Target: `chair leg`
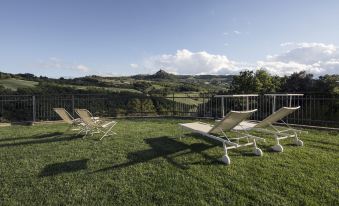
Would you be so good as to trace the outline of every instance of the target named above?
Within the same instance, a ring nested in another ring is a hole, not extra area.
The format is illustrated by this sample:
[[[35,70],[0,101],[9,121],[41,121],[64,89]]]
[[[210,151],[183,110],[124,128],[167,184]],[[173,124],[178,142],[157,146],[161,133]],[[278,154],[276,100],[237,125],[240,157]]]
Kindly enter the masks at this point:
[[[109,136],[109,135],[109,134],[115,125],[114,123],[104,134],[100,139],[101,141],[105,136]],[[112,135],[117,134],[114,132],[113,131],[110,135]]]
[[[85,129],[85,135],[81,138],[85,139],[87,136],[89,132],[89,130],[87,129]]]
[[[257,156],[262,156],[263,154],[262,150],[261,149],[257,147],[256,141],[257,140],[253,139],[253,144],[254,148],[253,153]]]
[[[293,143],[298,146],[303,146],[303,141],[301,141],[298,137],[297,133],[296,132],[294,133],[295,137]]]
[[[227,146],[225,142],[223,142],[223,148],[225,153],[220,160],[227,165],[229,165],[231,163],[230,159],[228,155]]]
[[[279,141],[279,137],[276,135],[275,134],[276,145],[275,145],[272,147],[271,148],[273,151],[278,152],[283,152],[283,148]]]
[[[85,129],[83,127],[82,130],[81,128],[77,134],[76,133],[77,136],[81,134],[81,133],[85,131]]]

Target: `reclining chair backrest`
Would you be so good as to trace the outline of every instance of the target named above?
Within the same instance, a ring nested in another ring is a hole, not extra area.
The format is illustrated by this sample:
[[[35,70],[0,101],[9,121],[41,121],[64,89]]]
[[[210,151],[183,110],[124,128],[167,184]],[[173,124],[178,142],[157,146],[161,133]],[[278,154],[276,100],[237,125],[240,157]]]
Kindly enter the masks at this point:
[[[278,110],[267,117],[254,127],[259,128],[266,127],[286,117],[287,116],[300,108],[300,106],[296,107],[283,107]]]
[[[251,114],[257,111],[257,109],[253,110],[245,111],[231,111],[219,122],[208,132],[211,133],[216,133],[220,132],[220,130],[224,131],[228,131],[232,129],[236,126],[241,122],[245,120],[251,116]]]
[[[63,108],[53,108],[53,109],[65,122],[69,124],[73,124],[74,122],[74,118]]]
[[[84,109],[77,109],[75,110],[76,112],[80,118],[86,125],[91,126],[96,126],[96,124],[91,113],[88,110]]]

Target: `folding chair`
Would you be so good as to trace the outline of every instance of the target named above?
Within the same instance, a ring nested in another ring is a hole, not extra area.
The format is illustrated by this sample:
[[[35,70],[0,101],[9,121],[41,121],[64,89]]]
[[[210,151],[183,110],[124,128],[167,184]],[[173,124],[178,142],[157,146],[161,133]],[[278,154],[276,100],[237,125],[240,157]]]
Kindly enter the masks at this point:
[[[232,111],[227,114],[222,120],[213,125],[205,123],[199,122],[180,124],[179,125],[183,128],[190,130],[193,132],[198,133],[202,135],[222,143],[225,154],[222,156],[221,161],[228,165],[231,161],[228,155],[228,149],[241,148],[239,147],[252,146],[254,147],[253,153],[258,156],[262,156],[263,154],[262,150],[257,147],[256,140],[264,140],[263,138],[257,137],[246,132],[242,133],[234,129],[239,123],[250,117],[251,114],[258,110],[254,110],[246,111]],[[230,130],[237,132],[238,136],[237,138],[228,138],[226,132],[232,131]],[[240,143],[240,139],[245,139],[248,141],[245,143]],[[214,135],[221,132],[222,136]]]
[[[85,130],[86,134],[85,135],[86,137],[89,132],[92,136],[97,133],[103,134],[100,139],[101,141],[104,137],[109,136],[116,134],[116,133],[112,131],[113,127],[118,123],[115,121],[109,121],[95,120],[93,117],[93,116],[88,110],[84,109],[76,109],[75,111],[86,126],[84,127],[86,128]]]
[[[85,131],[85,126],[86,126],[79,118],[77,119],[73,118],[67,111],[66,109],[62,108],[53,108],[53,109],[63,121],[69,124],[73,127],[77,127],[72,130],[79,130],[78,134],[79,134]]]

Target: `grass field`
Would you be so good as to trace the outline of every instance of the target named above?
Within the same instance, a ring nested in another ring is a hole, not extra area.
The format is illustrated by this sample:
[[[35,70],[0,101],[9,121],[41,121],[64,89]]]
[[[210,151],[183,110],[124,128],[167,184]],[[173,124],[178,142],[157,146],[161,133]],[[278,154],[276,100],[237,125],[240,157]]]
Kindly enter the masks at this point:
[[[89,86],[72,85],[64,84],[66,85],[61,85],[65,87],[70,87],[76,89],[84,90],[95,89],[101,89],[113,92],[128,92],[137,93],[141,93],[140,91],[133,89],[122,88],[112,87],[105,87]]]
[[[176,102],[185,104],[190,105],[196,105],[196,106],[202,103],[203,103],[203,98],[199,98],[199,93],[192,93],[188,94],[184,93],[175,93],[174,96],[175,97],[174,100]],[[173,94],[170,94],[166,96],[168,100],[172,100],[173,98]],[[182,97],[184,98],[179,98]]]
[[[283,141],[284,153],[270,152],[269,147],[273,144],[272,140],[260,144],[265,156],[259,157],[250,155],[251,148],[229,151],[232,165],[226,166],[215,160],[223,155],[222,149],[219,145],[193,134],[185,132],[184,139],[177,138],[181,132],[177,125],[181,120],[141,119],[137,120],[119,120],[115,130],[119,135],[106,138],[102,141],[97,141],[97,136],[85,139],[66,131],[68,127],[64,124],[1,127],[0,133],[0,205],[141,205],[305,205],[339,205],[339,133],[313,130],[301,136],[306,146],[302,147],[291,146],[290,140]]]
[[[1,79],[0,81],[0,85],[4,86],[4,87],[12,90],[15,91],[19,88],[33,87],[39,84],[38,83],[38,82],[22,80],[12,78],[10,79]]]

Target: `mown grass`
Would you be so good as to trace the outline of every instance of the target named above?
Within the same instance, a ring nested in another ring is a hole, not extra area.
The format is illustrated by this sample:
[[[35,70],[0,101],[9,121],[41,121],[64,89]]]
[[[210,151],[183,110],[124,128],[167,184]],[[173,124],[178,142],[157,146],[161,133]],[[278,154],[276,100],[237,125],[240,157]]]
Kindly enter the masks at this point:
[[[339,205],[339,176],[339,133],[313,130],[301,136],[306,146],[298,147],[290,145],[290,140],[283,141],[285,153],[270,152],[269,148],[274,142],[270,140],[259,145],[265,153],[261,158],[250,154],[251,148],[229,151],[232,163],[229,167],[216,161],[223,153],[220,145],[185,131],[183,139],[179,138],[181,131],[176,123],[189,121],[169,119],[165,120],[155,119],[140,119],[138,120],[119,120],[115,130],[119,135],[106,138],[102,141],[96,141],[97,137],[84,139],[67,130],[67,125],[63,124],[5,127],[0,129],[0,205],[63,205],[67,204],[84,205],[230,205]]]

